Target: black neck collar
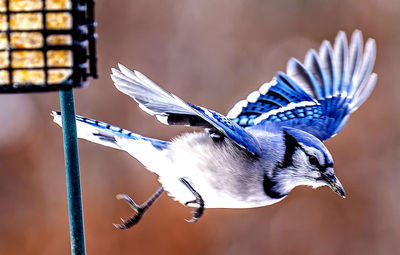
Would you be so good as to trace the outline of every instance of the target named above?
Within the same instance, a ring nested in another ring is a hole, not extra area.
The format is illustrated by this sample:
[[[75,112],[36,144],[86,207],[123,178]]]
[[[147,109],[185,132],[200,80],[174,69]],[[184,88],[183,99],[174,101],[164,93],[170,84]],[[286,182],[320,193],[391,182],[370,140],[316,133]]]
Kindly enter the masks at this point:
[[[266,194],[268,196],[272,198],[278,199],[282,198],[288,194],[282,194],[273,190],[273,187],[277,184],[269,178],[265,173],[264,175],[263,185],[264,187],[264,191]]]

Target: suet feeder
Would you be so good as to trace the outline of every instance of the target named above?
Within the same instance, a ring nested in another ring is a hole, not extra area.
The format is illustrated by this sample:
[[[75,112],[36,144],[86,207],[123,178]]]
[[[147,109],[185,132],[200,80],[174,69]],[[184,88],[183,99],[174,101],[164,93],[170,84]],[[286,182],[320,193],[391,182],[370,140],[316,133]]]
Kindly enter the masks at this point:
[[[97,77],[96,64],[93,1],[43,0],[0,0],[0,93],[30,92],[37,91],[51,91],[87,85],[87,77]]]

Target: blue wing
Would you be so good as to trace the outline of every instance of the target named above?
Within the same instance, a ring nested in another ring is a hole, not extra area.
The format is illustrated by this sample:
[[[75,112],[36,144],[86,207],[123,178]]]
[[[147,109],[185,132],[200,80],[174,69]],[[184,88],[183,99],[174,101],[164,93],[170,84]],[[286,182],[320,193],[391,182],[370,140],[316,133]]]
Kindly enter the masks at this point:
[[[372,91],[376,83],[377,75],[372,73],[376,52],[376,48],[374,39],[368,39],[363,54],[363,42],[361,32],[357,30],[352,35],[350,46],[348,47],[345,33],[341,32],[337,35],[333,49],[328,41],[323,42],[318,53],[312,49],[306,55],[304,65],[294,58],[288,61],[287,74],[278,73],[272,81],[261,86],[259,90],[251,93],[246,100],[239,101],[231,110],[227,116],[240,126],[245,127],[257,125],[266,125],[272,122],[282,126],[291,126],[309,132],[320,139],[325,140],[337,134],[343,127],[347,121],[350,113],[354,111],[365,101]]]
[[[120,70],[112,69],[112,73],[111,77],[116,87],[122,92],[130,96],[139,103],[140,108],[157,118],[161,122],[168,125],[180,125],[197,126],[207,128],[220,135],[227,137],[240,147],[254,155],[260,155],[260,146],[257,140],[243,128],[221,114],[203,107],[187,103],[182,100],[178,97],[164,90],[144,75],[137,71],[132,71],[122,65],[118,65]]]

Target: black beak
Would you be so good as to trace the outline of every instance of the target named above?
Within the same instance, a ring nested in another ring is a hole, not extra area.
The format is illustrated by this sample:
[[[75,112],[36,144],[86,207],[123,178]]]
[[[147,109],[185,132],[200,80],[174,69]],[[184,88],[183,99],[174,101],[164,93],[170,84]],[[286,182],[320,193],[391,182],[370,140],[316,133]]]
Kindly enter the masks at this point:
[[[333,175],[322,174],[322,178],[329,186],[332,190],[343,198],[345,198],[345,193],[343,188],[339,180],[332,174]]]

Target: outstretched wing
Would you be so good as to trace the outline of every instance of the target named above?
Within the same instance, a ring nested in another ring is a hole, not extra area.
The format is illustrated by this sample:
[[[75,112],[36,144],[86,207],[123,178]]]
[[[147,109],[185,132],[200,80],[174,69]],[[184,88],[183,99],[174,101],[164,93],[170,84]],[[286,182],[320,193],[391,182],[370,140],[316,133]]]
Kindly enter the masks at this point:
[[[371,38],[367,41],[363,54],[363,41],[361,32],[357,30],[353,34],[349,48],[345,33],[341,31],[337,35],[333,49],[328,41],[323,42],[318,53],[312,49],[306,54],[304,65],[295,59],[289,60],[287,67],[287,74],[278,73],[272,81],[261,86],[259,90],[251,93],[246,100],[239,101],[231,110],[227,116],[240,126],[245,127],[256,125],[266,125],[272,122],[282,126],[291,126],[308,132],[322,140],[326,140],[339,132],[348,120],[349,114],[357,109],[367,98],[374,88],[377,78],[376,74],[372,73],[376,52],[375,41]]]
[[[122,92],[128,95],[138,102],[141,109],[157,118],[161,122],[168,125],[185,125],[202,127],[211,129],[215,132],[230,139],[240,147],[255,155],[259,155],[260,151],[260,147],[256,139],[243,128],[221,114],[203,107],[187,103],[182,100],[178,97],[164,90],[144,75],[137,71],[132,71],[122,65],[118,64],[120,70],[112,69],[111,77],[116,87]]]

